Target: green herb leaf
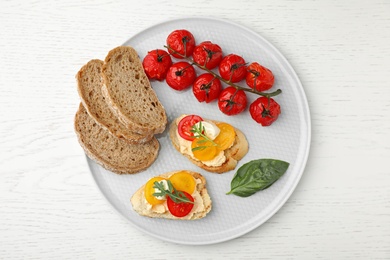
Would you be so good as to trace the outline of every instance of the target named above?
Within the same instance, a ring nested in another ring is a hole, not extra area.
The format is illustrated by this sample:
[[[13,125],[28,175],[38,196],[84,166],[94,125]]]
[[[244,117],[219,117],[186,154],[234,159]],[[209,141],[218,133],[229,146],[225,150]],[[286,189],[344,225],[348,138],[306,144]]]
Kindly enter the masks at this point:
[[[152,194],[153,196],[157,197],[161,197],[165,195],[166,194],[165,192],[164,185],[160,182],[156,181],[155,183],[154,181],[154,185],[153,188],[159,190],[159,192],[156,192]]]
[[[231,182],[231,190],[226,194],[234,194],[241,197],[247,197],[252,195],[258,191],[263,190],[269,187],[281,177],[287,170],[289,166],[289,163],[284,161],[272,159],[260,159],[256,160],[253,160],[245,164],[238,169]]]
[[[192,151],[192,152],[200,150],[203,150],[207,148],[207,146],[198,146],[200,147],[195,147],[191,149]]]
[[[197,124],[193,125],[190,131],[190,132],[194,133],[194,137],[199,139],[199,140],[197,140],[197,144],[201,145],[202,144],[208,142],[209,142],[213,145],[211,146],[219,146],[215,142],[206,136],[205,129],[203,125],[201,120],[197,126]],[[193,151],[199,150],[203,150],[207,148],[209,146],[201,146],[190,149]],[[202,138],[204,139],[200,139],[198,138]]]
[[[168,185],[168,189],[166,190],[164,186],[161,182],[157,181],[154,182],[154,184],[153,188],[157,189],[160,192],[157,192],[153,193],[153,196],[157,197],[164,196],[168,196],[176,203],[191,203],[191,204],[195,203],[188,199],[182,191],[177,191],[173,186],[170,180],[166,180]]]

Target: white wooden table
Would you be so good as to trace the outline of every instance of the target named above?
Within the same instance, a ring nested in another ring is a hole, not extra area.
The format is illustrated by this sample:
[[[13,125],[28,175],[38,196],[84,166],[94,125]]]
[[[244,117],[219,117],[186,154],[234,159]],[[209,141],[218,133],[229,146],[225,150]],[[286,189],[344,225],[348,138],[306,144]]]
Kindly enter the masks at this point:
[[[0,1],[0,8],[0,119],[0,259],[269,259],[390,259],[390,93],[390,2],[385,0],[349,1],[180,1],[43,1]],[[227,19],[248,27],[262,35],[279,49],[294,67],[303,84],[310,106],[312,121],[312,145],[307,167],[296,190],[281,210],[262,226],[239,238],[223,243],[206,246],[182,246],[158,240],[141,232],[116,213],[103,197],[92,179],[82,150],[74,133],[72,121],[79,101],[74,76],[78,69],[91,58],[104,57],[108,50],[121,44],[137,32],[165,20],[187,16],[213,17]]]

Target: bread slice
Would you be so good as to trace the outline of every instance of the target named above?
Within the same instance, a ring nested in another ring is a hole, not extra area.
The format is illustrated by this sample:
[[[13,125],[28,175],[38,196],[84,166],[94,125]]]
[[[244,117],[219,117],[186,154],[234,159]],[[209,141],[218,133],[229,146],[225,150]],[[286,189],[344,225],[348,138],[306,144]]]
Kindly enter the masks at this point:
[[[165,129],[167,122],[167,118],[164,107],[160,102],[149,81],[143,69],[142,63],[137,53],[132,47],[126,46],[120,46],[110,51],[105,59],[102,71],[103,80],[104,84],[102,89],[107,101],[114,113],[125,126],[135,132],[141,134],[153,134],[162,133]]]
[[[239,129],[235,128],[235,134],[236,132],[235,140],[232,146],[224,151],[224,153],[226,160],[222,165],[218,166],[209,166],[193,158],[187,154],[182,154],[186,157],[194,164],[209,172],[222,173],[235,169],[238,162],[240,160],[247,154],[249,148],[247,140],[245,136]],[[176,134],[178,130],[177,128],[180,118],[176,118],[170,125],[169,134],[172,144],[180,153],[180,146],[178,138]],[[216,120],[212,122],[217,123]]]
[[[81,68],[76,75],[77,83],[77,89],[83,105],[91,117],[98,123],[119,138],[122,138],[130,143],[143,143],[152,140],[153,134],[143,135],[131,131],[120,122],[109,107],[102,92],[103,81],[101,75],[102,69],[104,62],[97,59],[95,59],[90,61]]]
[[[102,127],[91,118],[82,104],[80,103],[79,108],[75,116],[75,130],[80,144],[83,148],[88,157],[95,161],[106,169],[119,174],[130,174],[139,172],[144,170],[150,166],[154,162],[157,157],[159,149],[159,143],[156,138],[153,138],[148,142],[141,144],[130,144],[112,135],[109,131]]]
[[[204,217],[209,213],[212,208],[212,202],[207,190],[206,185],[206,179],[199,173],[187,170],[186,172],[190,173],[197,181],[196,190],[198,193],[198,195],[193,195],[195,202],[194,206],[192,210],[187,216],[183,217],[176,217],[172,215],[166,207],[166,203],[158,205],[159,209],[163,208],[164,212],[159,213],[153,211],[153,208],[145,199],[144,194],[145,184],[137,190],[131,198],[130,200],[134,210],[139,214],[143,216],[154,218],[176,219],[183,220],[191,220],[200,219]],[[171,172],[165,173],[159,176],[167,178],[178,171],[173,171]],[[152,208],[151,210],[148,209]]]

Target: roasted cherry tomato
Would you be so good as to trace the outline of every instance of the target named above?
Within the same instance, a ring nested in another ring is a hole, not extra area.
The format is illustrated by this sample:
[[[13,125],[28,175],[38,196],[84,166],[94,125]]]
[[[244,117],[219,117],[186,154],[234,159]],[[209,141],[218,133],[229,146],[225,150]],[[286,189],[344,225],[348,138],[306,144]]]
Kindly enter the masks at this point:
[[[178,125],[178,132],[180,136],[186,140],[190,141],[194,140],[194,133],[191,132],[192,126],[201,121],[203,121],[203,120],[200,116],[194,115],[187,115],[181,119]]]
[[[172,65],[169,69],[166,77],[166,81],[169,86],[174,89],[180,91],[185,89],[192,85],[196,77],[196,73],[194,67],[190,64],[187,62],[177,62]]]
[[[195,96],[199,102],[204,102],[208,103],[218,98],[222,88],[220,80],[210,73],[206,73],[201,75],[195,80],[195,81],[193,85],[193,92]]]
[[[155,79],[160,81],[165,79],[167,73],[169,68],[172,64],[172,61],[170,56],[165,50],[157,49],[156,50],[150,51],[148,53],[143,60],[143,67],[145,72],[149,79]]]
[[[236,134],[233,126],[230,125],[226,123],[218,123],[216,124],[220,130],[220,132],[218,136],[213,140],[218,146],[218,149],[221,150],[225,150],[229,148],[234,143]]]
[[[179,171],[181,172],[177,172],[170,176],[169,179],[176,190],[184,191],[190,194],[191,194],[195,191],[196,183],[195,178],[189,173],[185,171]]]
[[[214,159],[219,152],[218,148],[211,142],[207,140],[202,137],[200,137],[193,140],[191,146],[193,154],[195,158],[201,161],[208,161]]]
[[[281,112],[280,107],[280,106],[274,99],[265,97],[261,97],[256,100],[250,105],[250,112],[251,116],[255,121],[263,126],[268,126],[272,124],[278,117]]]
[[[180,58],[187,57],[191,56],[195,47],[195,40],[193,34],[188,31],[184,29],[180,29],[182,30],[176,30],[169,34],[166,41],[168,48],[169,53],[170,53],[176,58]]]
[[[155,193],[154,184],[154,182],[159,181],[165,180],[164,178],[160,177],[152,177],[145,185],[145,189],[144,194],[145,198],[151,205],[155,205],[163,203],[166,200],[160,200],[153,196],[153,193]]]
[[[229,54],[223,58],[219,65],[219,72],[222,78],[231,82],[238,82],[244,79],[247,73],[245,60],[240,56],[235,54]]]
[[[253,89],[255,89],[258,91],[265,91],[269,89],[273,86],[274,82],[274,76],[271,70],[270,70],[256,62],[252,62],[247,68],[246,81],[247,85]]]
[[[242,90],[238,90],[235,88],[231,86],[229,86],[223,90],[219,96],[218,102],[218,106],[219,108],[224,114],[229,115],[235,115],[240,113],[245,110],[245,109],[247,105],[247,98],[245,92]]]
[[[205,41],[196,46],[194,50],[192,55],[195,62],[209,69],[212,69],[218,66],[222,59],[222,50],[220,46],[209,41]]]
[[[183,202],[175,203],[168,195],[167,202],[168,210],[169,210],[171,214],[177,217],[183,217],[189,214],[191,211],[194,205],[194,203]],[[188,193],[184,191],[182,191],[183,193],[190,201],[194,202],[194,198]]]

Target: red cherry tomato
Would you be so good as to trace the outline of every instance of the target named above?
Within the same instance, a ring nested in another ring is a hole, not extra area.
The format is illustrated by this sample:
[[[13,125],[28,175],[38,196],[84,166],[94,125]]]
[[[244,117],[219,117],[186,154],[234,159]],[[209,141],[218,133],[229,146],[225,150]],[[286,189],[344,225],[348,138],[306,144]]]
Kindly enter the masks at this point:
[[[219,65],[219,72],[222,78],[226,80],[228,80],[234,83],[240,81],[244,79],[247,73],[245,60],[240,56],[235,54],[229,54],[223,58]]]
[[[166,41],[168,47],[168,52],[172,54],[175,58],[179,58],[187,57],[191,56],[195,47],[195,41],[194,37],[191,32],[188,31],[184,29],[180,29],[182,30],[176,30],[169,34]]]
[[[251,116],[255,121],[263,126],[268,126],[272,124],[278,117],[281,112],[280,107],[280,106],[274,99],[265,97],[261,97],[256,100],[250,105],[250,112]]]
[[[172,64],[172,61],[170,56],[165,50],[157,49],[155,50],[149,51],[148,53],[143,60],[143,67],[145,72],[149,79],[155,79],[160,81],[164,79],[165,79],[167,73],[169,68]]]
[[[166,77],[166,81],[169,86],[174,89],[179,91],[183,90],[192,85],[196,77],[196,73],[195,70],[192,65],[187,62],[177,62],[172,65],[169,69]]]
[[[209,41],[205,41],[196,46],[194,50],[192,55],[195,62],[209,69],[212,69],[218,66],[222,59],[222,50],[220,46]]]
[[[195,140],[194,139],[194,133],[191,132],[192,126],[201,121],[203,121],[203,120],[200,116],[196,115],[187,115],[181,119],[178,125],[178,132],[180,136],[186,140],[191,141]]]
[[[219,95],[221,91],[221,85],[220,80],[210,73],[206,73],[201,75],[195,80],[195,81],[193,85],[193,92],[195,96],[199,102],[204,102],[208,103],[218,98]]]
[[[255,89],[258,91],[265,91],[269,89],[273,86],[274,82],[274,76],[272,73],[272,71],[263,66],[256,62],[252,62],[247,68],[246,81],[247,85],[253,89]]]
[[[191,211],[194,205],[194,203],[182,202],[177,203],[175,202],[168,196],[167,199],[167,205],[169,210],[171,214],[177,217],[183,217],[189,214]],[[194,202],[194,198],[188,193],[184,191],[180,191],[191,201]]]
[[[224,114],[229,115],[235,115],[240,113],[245,110],[245,109],[247,105],[247,98],[245,92],[242,90],[238,90],[232,86],[228,86],[230,87],[225,88],[221,93],[218,100],[218,106],[219,108]]]

